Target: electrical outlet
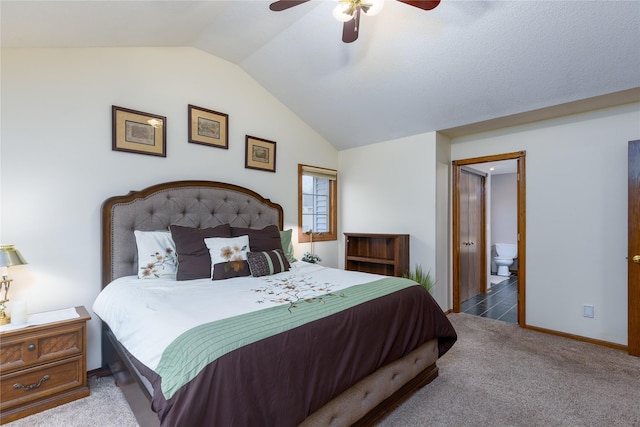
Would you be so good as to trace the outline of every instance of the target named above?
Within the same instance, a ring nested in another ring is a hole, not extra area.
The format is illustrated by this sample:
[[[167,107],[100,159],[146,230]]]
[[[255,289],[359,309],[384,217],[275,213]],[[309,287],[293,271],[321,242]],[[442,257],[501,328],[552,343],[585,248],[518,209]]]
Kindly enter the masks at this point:
[[[583,317],[592,318],[594,318],[594,306],[589,304],[585,304],[583,307]]]

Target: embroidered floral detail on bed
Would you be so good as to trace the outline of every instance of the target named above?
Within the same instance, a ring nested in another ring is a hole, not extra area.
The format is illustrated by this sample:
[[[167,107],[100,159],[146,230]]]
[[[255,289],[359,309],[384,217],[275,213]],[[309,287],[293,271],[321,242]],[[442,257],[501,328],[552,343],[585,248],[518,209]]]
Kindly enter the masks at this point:
[[[308,303],[313,302],[324,303],[328,298],[335,297],[344,297],[344,293],[334,294],[330,283],[317,283],[312,281],[308,278],[293,275],[283,278],[264,278],[265,285],[251,290],[264,296],[255,302],[261,304],[266,302],[281,303],[289,303],[289,310],[298,308],[299,304],[303,302]]]
[[[162,378],[161,387],[165,399],[169,399],[183,386],[197,376],[199,372],[212,362],[224,355],[242,347],[335,314],[367,302],[412,286],[416,286],[415,282],[402,278],[390,277],[363,284],[352,286],[341,290],[339,295],[331,293],[310,298],[310,302],[322,302],[313,304],[300,304],[306,299],[299,299],[294,302],[290,301],[301,296],[306,285],[310,288],[316,285],[303,281],[275,280],[271,282],[272,288],[266,287],[254,291],[259,292],[281,292],[280,296],[286,304],[279,305],[208,323],[192,328],[175,339],[164,351],[156,370],[157,374]],[[291,309],[292,304],[297,306],[295,310]],[[297,287],[302,293],[295,293]]]

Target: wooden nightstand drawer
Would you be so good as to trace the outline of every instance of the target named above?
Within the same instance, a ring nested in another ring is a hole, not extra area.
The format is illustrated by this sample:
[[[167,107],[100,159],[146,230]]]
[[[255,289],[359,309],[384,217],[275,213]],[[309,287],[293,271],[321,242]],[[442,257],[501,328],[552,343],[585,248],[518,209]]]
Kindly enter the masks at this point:
[[[0,330],[0,425],[89,395],[90,391],[87,385],[86,362],[86,322],[91,318],[85,307],[79,306],[74,308],[36,314],[27,319],[33,323],[22,327]]]
[[[84,324],[55,327],[40,333],[25,334],[2,340],[0,344],[0,372],[4,374],[52,360],[57,360],[64,357],[68,357],[82,353],[84,346]]]
[[[0,410],[4,412],[9,408],[27,403],[50,395],[60,393],[85,384],[86,371],[84,357],[82,355],[71,358],[4,375],[0,376]]]

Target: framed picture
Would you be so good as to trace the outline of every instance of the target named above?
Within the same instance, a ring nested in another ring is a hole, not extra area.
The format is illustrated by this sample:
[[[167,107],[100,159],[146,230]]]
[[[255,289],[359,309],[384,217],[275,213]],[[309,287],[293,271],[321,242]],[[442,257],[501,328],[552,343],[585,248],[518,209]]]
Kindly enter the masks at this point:
[[[228,115],[226,114],[206,109],[192,105],[188,105],[188,141],[191,143],[206,145],[226,149],[228,149]]]
[[[246,135],[246,149],[245,168],[276,172],[276,142]]]
[[[133,110],[115,106],[112,106],[112,150],[166,157],[166,117]]]

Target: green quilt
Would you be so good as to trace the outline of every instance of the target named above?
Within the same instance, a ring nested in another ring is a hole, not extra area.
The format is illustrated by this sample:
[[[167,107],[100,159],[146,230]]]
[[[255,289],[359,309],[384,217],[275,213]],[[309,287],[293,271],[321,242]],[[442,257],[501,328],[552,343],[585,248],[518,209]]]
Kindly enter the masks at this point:
[[[321,319],[371,300],[384,296],[417,284],[405,278],[389,277],[369,283],[354,286],[320,296],[251,312],[241,315],[208,323],[195,327],[184,333],[176,339],[166,348],[156,369],[162,380],[162,391],[166,399],[170,399],[177,390],[197,376],[202,369],[218,358],[241,347],[292,329],[316,320]]]

